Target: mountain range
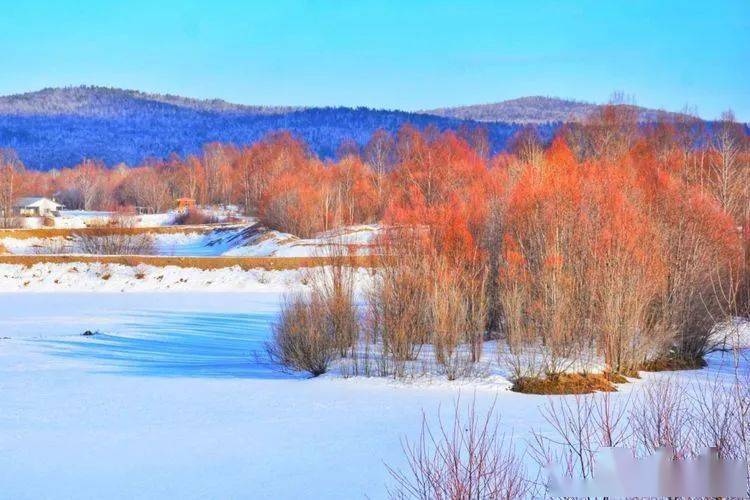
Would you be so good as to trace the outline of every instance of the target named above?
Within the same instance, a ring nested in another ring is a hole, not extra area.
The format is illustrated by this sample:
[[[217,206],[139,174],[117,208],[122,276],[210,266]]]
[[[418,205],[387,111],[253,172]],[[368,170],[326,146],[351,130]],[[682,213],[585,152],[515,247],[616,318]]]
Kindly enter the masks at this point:
[[[16,115],[21,116],[44,115],[51,116],[70,115],[99,118],[127,116],[135,113],[146,112],[170,113],[180,110],[233,114],[274,115],[298,111],[305,108],[288,106],[253,106],[230,103],[220,99],[196,99],[166,94],[147,93],[135,90],[88,86],[59,88],[47,88],[39,91],[0,97],[0,115]]]
[[[407,122],[421,129],[431,124],[441,130],[482,127],[487,130],[493,152],[500,151],[520,128],[527,125],[535,126],[542,137],[550,137],[561,123],[582,119],[597,108],[596,104],[546,97],[528,97],[491,104],[438,109],[416,112],[338,107],[251,106],[231,103],[218,99],[204,100],[103,87],[80,86],[45,89],[35,92],[0,97],[0,147],[13,147],[27,167],[45,170],[73,165],[85,158],[99,159],[110,165],[121,163],[133,165],[150,158],[163,158],[172,153],[183,155],[197,153],[205,143],[216,141],[249,144],[276,130],[288,130],[303,139],[315,153],[325,158],[333,157],[342,141],[351,139],[362,145],[380,127],[394,133]],[[642,121],[656,118],[658,111],[638,107]]]
[[[485,122],[505,122],[529,124],[580,121],[591,115],[600,105],[586,102],[549,97],[537,96],[529,96],[495,103],[433,109],[422,112],[432,115]],[[632,105],[624,105],[637,112],[640,122],[649,122],[661,117],[672,119],[682,115],[678,113],[668,112]]]

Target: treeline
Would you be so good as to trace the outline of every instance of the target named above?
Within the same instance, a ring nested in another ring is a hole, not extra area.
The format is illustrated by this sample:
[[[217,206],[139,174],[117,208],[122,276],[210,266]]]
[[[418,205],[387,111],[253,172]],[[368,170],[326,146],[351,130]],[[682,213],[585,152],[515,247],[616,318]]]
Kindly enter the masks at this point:
[[[240,147],[229,144],[211,143],[204,146],[201,154],[182,157],[172,153],[166,160],[154,160],[131,168],[123,164],[109,169],[100,161],[87,160],[71,168],[42,172],[25,168],[13,150],[2,150],[2,184],[7,205],[22,196],[35,195],[53,197],[70,210],[128,210],[136,207],[144,211],[157,213],[173,208],[178,197],[194,198],[199,205],[237,205],[249,214],[256,214],[271,227],[303,236],[308,236],[329,228],[361,222],[376,222],[383,219],[390,199],[398,192],[398,165],[404,162],[408,143],[415,141],[449,141],[464,154],[479,152],[483,158],[489,158],[490,150],[489,139],[484,129],[462,129],[457,133],[443,133],[429,126],[424,132],[406,125],[396,135],[378,129],[362,147],[352,140],[340,143],[335,160],[325,161],[310,151],[306,144],[288,132],[273,133],[250,146]]]
[[[383,221],[390,227],[382,252],[389,257],[376,275],[354,335],[335,326],[351,323],[356,312],[340,305],[353,303],[346,286],[332,282],[310,298],[298,297],[288,309],[310,321],[294,321],[296,332],[276,331],[279,345],[293,346],[292,366],[303,366],[295,339],[305,338],[305,324],[314,324],[315,342],[304,344],[303,358],[329,359],[335,351],[369,374],[373,370],[361,356],[360,340],[378,348],[374,372],[400,375],[427,345],[448,377],[467,375],[483,355],[486,340],[502,340],[498,354],[517,382],[559,376],[572,370],[585,371],[603,361],[608,373],[631,375],[640,369],[701,367],[705,355],[725,341],[715,328],[736,314],[748,314],[750,251],[750,155],[746,130],[728,117],[708,136],[699,127],[660,123],[642,128],[627,109],[609,106],[582,124],[565,128],[546,146],[531,131],[517,136],[509,153],[488,157],[480,137],[462,138],[455,134],[402,129],[396,137],[380,135],[362,152],[353,150],[328,167],[309,162],[307,168],[281,169],[269,178],[284,185],[281,196],[267,196],[278,189],[260,190],[259,214],[268,225],[306,233],[340,224]],[[300,157],[288,146],[285,161]],[[278,349],[272,351],[276,359],[286,359]]]
[[[111,168],[121,162],[132,166],[141,164],[149,158],[166,158],[171,152],[184,156],[199,153],[203,145],[212,142],[247,144],[259,141],[271,131],[286,130],[303,140],[318,157],[327,159],[334,158],[339,144],[348,138],[363,144],[379,128],[394,133],[407,122],[421,129],[431,125],[443,130],[478,126],[477,122],[399,111],[375,110],[364,108],[316,108],[280,113],[266,114],[258,110],[217,112],[196,110],[164,104],[126,99],[104,104],[111,104],[111,112],[81,116],[73,114],[0,114],[0,147],[13,148],[29,168],[44,170],[74,165],[86,158],[96,158]],[[494,153],[502,150],[520,125],[506,123],[481,124],[487,129]],[[557,124],[537,125],[542,135],[550,136]]]

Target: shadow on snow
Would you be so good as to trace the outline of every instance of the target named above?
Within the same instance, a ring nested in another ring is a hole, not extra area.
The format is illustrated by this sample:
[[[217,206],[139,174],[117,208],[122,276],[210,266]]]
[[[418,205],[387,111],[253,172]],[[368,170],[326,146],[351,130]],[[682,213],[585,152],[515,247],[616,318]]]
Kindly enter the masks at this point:
[[[165,377],[239,378],[273,379],[297,377],[279,371],[277,367],[268,361],[263,346],[270,335],[271,323],[275,317],[274,313],[229,314],[215,313],[183,313],[151,311],[126,315],[118,333],[98,333],[90,337],[78,336],[61,340],[39,340],[52,350],[52,354],[68,358],[94,361],[99,372]]]

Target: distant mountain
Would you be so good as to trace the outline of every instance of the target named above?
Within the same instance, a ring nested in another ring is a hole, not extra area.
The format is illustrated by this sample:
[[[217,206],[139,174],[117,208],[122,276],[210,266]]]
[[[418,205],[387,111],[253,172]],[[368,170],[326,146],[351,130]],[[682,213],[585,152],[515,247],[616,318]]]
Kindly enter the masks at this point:
[[[498,122],[532,124],[579,121],[583,119],[599,108],[600,105],[585,102],[540,96],[532,96],[509,100],[496,103],[444,108],[422,111],[437,116],[473,120],[483,122]],[[627,105],[638,111],[640,121],[646,122],[656,120],[659,116],[676,117],[680,114]]]
[[[40,91],[0,97],[0,147],[13,147],[27,167],[45,170],[73,165],[85,158],[99,159],[110,165],[121,163],[135,165],[149,158],[164,158],[173,153],[184,155],[198,153],[205,143],[217,141],[241,145],[253,143],[272,131],[288,130],[305,141],[315,153],[324,158],[334,157],[342,141],[352,139],[363,146],[378,127],[393,132],[408,123],[422,129],[431,125],[441,130],[483,127],[488,131],[492,153],[505,149],[508,140],[522,127],[531,124],[539,130],[541,136],[549,138],[561,123],[580,120],[598,108],[596,104],[546,97],[527,97],[491,104],[439,109],[416,113],[392,110],[377,110],[366,108],[311,108],[284,106],[252,106],[229,103],[220,99],[204,100],[103,87],[83,86],[45,89]],[[653,121],[661,112],[645,108],[636,108],[642,121]]]
[[[487,129],[493,153],[502,150],[521,125],[495,122],[487,123],[418,113],[362,108],[312,108],[249,106],[233,104],[220,100],[200,100],[168,95],[149,94],[136,91],[94,87],[70,87],[44,90],[24,94],[0,97],[0,147],[13,147],[27,167],[44,170],[74,165],[85,158],[100,159],[110,166],[122,162],[133,166],[149,158],[164,158],[173,153],[184,155],[198,153],[205,143],[217,141],[241,145],[253,143],[272,131],[288,130],[305,141],[315,153],[324,158],[333,157],[343,140],[352,139],[363,146],[378,127],[394,133],[407,122],[421,129],[431,124],[440,130],[482,127]],[[542,137],[550,137],[555,127],[551,125],[539,127]]]
[[[148,112],[170,113],[185,110],[205,112],[262,115],[274,115],[298,111],[305,108],[286,106],[251,106],[229,103],[220,99],[202,100],[171,95],[154,94],[131,90],[92,86],[77,86],[79,87],[49,88],[34,92],[0,97],[0,115],[38,116],[36,115],[53,116],[64,115],[97,118],[106,118],[126,116],[137,113]]]

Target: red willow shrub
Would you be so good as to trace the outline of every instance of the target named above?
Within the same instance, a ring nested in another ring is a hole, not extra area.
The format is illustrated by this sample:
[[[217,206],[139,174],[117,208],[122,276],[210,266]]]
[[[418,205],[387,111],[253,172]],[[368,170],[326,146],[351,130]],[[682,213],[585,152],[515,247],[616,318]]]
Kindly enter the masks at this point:
[[[500,297],[505,315],[505,327],[516,376],[537,376],[555,374],[570,369],[589,348],[603,355],[609,371],[629,373],[656,357],[699,359],[717,342],[711,335],[713,326],[727,314],[739,264],[740,239],[731,218],[705,190],[685,183],[637,147],[620,158],[588,158],[579,163],[558,137],[542,160],[520,166],[509,195],[504,232],[505,255],[501,262]]]
[[[437,424],[431,424],[423,414],[420,435],[414,440],[402,440],[402,446],[406,467],[400,468],[385,464],[393,483],[389,489],[389,497],[397,500],[454,499],[519,499],[536,497],[537,488],[523,463],[523,457],[515,451],[513,439],[501,433],[501,420],[494,412],[494,405],[484,414],[480,415],[473,399],[465,411],[459,401],[455,401],[451,424],[447,422],[439,415]]]

